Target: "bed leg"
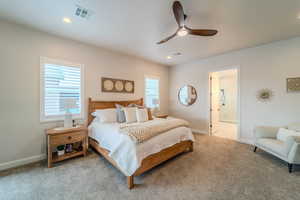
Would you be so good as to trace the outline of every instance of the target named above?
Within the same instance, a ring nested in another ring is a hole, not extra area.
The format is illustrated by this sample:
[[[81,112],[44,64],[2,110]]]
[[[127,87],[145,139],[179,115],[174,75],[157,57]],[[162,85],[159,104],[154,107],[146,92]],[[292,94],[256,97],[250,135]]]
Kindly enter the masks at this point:
[[[189,151],[192,152],[193,152],[193,142],[190,146]]]
[[[127,183],[128,189],[132,189],[134,186],[134,176],[127,176]]]
[[[184,151],[185,152],[193,152],[193,144],[191,144],[187,147],[186,148]]]

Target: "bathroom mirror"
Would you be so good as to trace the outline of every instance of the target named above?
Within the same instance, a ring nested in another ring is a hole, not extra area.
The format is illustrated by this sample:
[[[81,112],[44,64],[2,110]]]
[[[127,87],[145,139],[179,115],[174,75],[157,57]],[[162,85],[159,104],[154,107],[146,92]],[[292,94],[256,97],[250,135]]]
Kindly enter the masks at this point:
[[[194,104],[197,99],[197,94],[196,90],[193,86],[189,85],[188,85],[181,87],[178,93],[178,99],[181,104],[186,106],[190,106],[190,105]]]

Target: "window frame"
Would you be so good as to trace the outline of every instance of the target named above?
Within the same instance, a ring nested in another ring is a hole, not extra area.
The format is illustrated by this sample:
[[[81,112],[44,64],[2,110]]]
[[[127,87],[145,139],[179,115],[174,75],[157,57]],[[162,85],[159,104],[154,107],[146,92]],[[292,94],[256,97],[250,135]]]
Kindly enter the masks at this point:
[[[79,119],[83,120],[85,115],[84,116],[85,111],[84,100],[85,95],[84,90],[84,64],[74,63],[67,61],[55,59],[44,57],[40,57],[40,108],[40,122],[54,122],[63,121],[65,116],[66,115],[55,115],[50,117],[46,117],[45,114],[45,104],[44,99],[45,95],[44,90],[44,68],[45,64],[49,63],[69,67],[75,67],[80,68],[80,100],[81,110],[80,114],[72,115],[72,119]]]
[[[150,79],[154,79],[158,80],[158,98],[159,102],[158,107],[156,107],[159,111],[161,106],[160,97],[160,78],[159,76],[149,75],[144,75],[144,102],[147,107],[147,99],[146,97],[147,81],[145,80]],[[155,108],[150,108],[153,109]]]

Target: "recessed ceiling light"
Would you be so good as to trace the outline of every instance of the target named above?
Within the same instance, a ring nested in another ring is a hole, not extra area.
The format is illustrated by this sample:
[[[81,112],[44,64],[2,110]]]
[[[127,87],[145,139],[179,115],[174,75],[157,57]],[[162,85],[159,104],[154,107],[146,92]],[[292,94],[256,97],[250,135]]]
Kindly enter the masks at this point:
[[[167,56],[167,59],[172,59],[172,57],[171,56]]]
[[[72,23],[71,19],[66,17],[64,17],[63,20],[63,22],[68,23]]]

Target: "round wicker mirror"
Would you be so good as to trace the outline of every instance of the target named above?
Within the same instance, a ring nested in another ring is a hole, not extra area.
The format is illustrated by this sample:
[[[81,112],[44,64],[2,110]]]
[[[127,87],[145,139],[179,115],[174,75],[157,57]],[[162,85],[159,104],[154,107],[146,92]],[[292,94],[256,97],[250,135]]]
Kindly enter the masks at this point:
[[[195,103],[197,99],[197,94],[196,90],[193,86],[189,85],[186,85],[181,88],[180,89],[178,93],[178,99],[181,104],[185,106],[189,106]]]

